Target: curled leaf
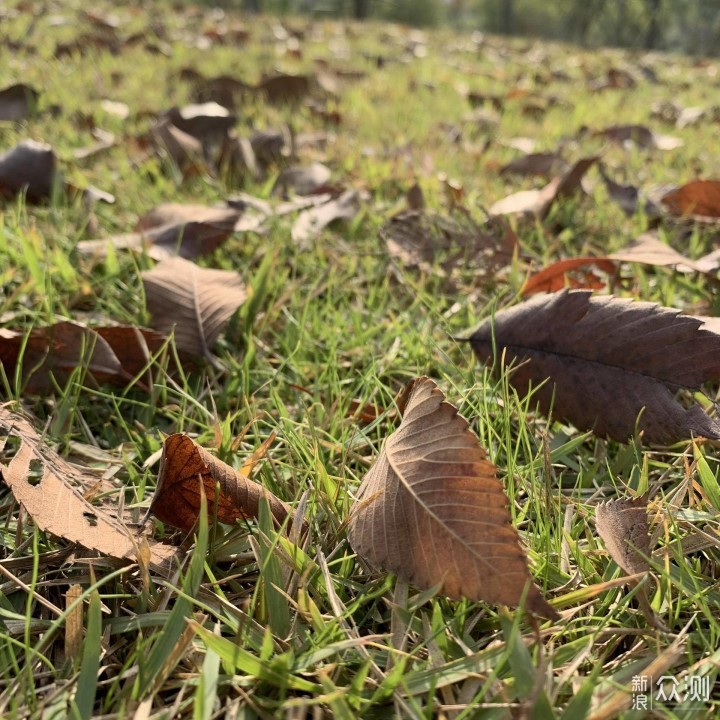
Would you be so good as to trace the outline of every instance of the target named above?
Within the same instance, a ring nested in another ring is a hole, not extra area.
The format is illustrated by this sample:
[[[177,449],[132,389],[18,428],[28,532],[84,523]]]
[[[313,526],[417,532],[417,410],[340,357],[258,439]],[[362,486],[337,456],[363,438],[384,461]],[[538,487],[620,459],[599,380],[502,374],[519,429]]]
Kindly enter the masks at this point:
[[[290,508],[270,492],[209,453],[185,434],[179,433],[167,438],[164,444],[157,488],[150,507],[150,512],[163,522],[188,532],[195,526],[201,507],[201,482],[211,516],[224,523],[234,523],[237,519],[257,518],[261,499],[266,500],[277,523],[282,524],[291,512]]]

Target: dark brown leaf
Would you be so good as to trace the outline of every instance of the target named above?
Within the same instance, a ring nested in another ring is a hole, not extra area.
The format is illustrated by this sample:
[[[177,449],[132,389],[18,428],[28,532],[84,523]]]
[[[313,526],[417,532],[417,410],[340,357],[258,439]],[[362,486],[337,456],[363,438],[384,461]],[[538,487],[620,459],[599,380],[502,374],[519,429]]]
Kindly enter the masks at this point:
[[[161,262],[154,268],[141,274],[153,327],[163,333],[169,334],[173,332],[177,348],[194,356],[202,356],[213,362],[211,350],[213,344],[231,317],[246,298],[245,287],[239,275],[235,272],[201,268],[189,261],[179,258],[171,258]]]
[[[202,141],[214,136],[224,135],[236,123],[237,119],[228,109],[214,102],[208,102],[202,104],[188,105],[181,108],[172,108],[164,113],[164,117],[168,119],[176,128]]]
[[[532,582],[525,555],[507,508],[507,498],[496,476],[496,469],[464,419],[429,378],[420,378],[414,382],[401,425],[387,440],[380,455],[363,480],[351,512],[349,523],[349,540],[355,551],[371,565],[397,574],[401,578],[425,590],[440,584],[440,592],[452,598],[466,597],[472,599],[518,606],[527,587],[526,610],[553,619],[560,617]]]
[[[266,98],[268,102],[275,105],[294,104],[298,104],[310,93],[311,85],[311,78],[306,75],[292,75],[279,73],[272,76],[266,77],[256,86],[258,91]]]
[[[698,389],[702,383],[720,378],[720,335],[701,329],[702,321],[661,306],[608,297],[592,297],[588,291],[570,290],[551,295],[540,295],[485,321],[469,339],[480,360],[489,361],[506,356],[506,362],[516,362],[509,380],[523,397],[533,388],[533,397],[543,411],[573,422],[578,428],[592,430],[598,435],[626,441],[638,427],[647,443],[666,444],[698,435],[720,440],[720,427],[695,403],[687,411],[674,396],[680,388]]]
[[[239,519],[257,518],[261,499],[266,500],[277,523],[281,525],[291,512],[290,508],[267,490],[209,453],[185,434],[173,434],[165,440],[157,487],[149,511],[163,522],[188,532],[195,526],[201,507],[201,483],[208,502],[209,517],[224,523],[233,524]]]
[[[504,165],[499,171],[501,175],[515,174],[525,176],[532,176],[551,177],[559,172],[561,173],[566,170],[567,166],[563,158],[556,153],[532,153],[519,158]]]
[[[0,155],[0,196],[11,198],[25,191],[28,201],[37,202],[49,198],[58,179],[56,175],[56,156],[51,146],[30,140],[26,140]]]
[[[20,439],[20,447],[11,459],[0,464],[0,473],[18,502],[22,504],[37,526],[42,530],[101,553],[134,562],[141,552],[141,546],[149,546],[151,564],[165,571],[169,570],[172,562],[178,553],[177,549],[157,542],[150,537],[133,532],[116,517],[117,509],[92,504],[84,498],[83,493],[98,482],[98,476],[68,462],[49,447],[26,418],[12,411],[6,406],[0,406],[0,451],[8,455],[7,438],[12,437]],[[33,465],[37,460],[42,465],[42,473],[38,476],[33,473]]]
[[[0,121],[19,121],[34,113],[36,108],[39,96],[39,92],[30,86],[20,83],[5,88],[0,91]]]

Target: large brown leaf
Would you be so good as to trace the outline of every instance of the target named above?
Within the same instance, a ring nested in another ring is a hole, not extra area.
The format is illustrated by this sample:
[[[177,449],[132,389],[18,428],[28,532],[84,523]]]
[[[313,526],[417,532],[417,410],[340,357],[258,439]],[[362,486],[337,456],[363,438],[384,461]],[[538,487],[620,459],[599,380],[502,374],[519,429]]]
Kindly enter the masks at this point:
[[[234,523],[239,519],[257,518],[261,499],[266,500],[277,523],[281,525],[291,512],[290,508],[262,486],[242,474],[209,453],[185,434],[177,433],[165,439],[157,488],[150,507],[150,512],[163,522],[188,532],[195,526],[201,507],[200,482],[207,498],[210,517],[225,523]]]
[[[141,273],[146,295],[147,306],[152,318],[153,327],[163,333],[174,333],[177,348],[192,355],[203,356],[212,361],[211,347],[231,317],[246,298],[245,287],[239,275],[234,272],[202,268],[187,260],[177,257],[162,261],[152,270]]]
[[[596,528],[613,560],[629,575],[648,571],[651,568],[647,559],[650,555],[649,529],[647,515],[647,496],[639,496],[634,498],[613,500],[596,507]]]
[[[534,399],[546,414],[550,411],[584,429],[592,429],[596,434],[626,441],[638,426],[647,442],[663,444],[689,438],[693,434],[720,440],[720,427],[695,404],[686,410],[674,396],[680,388],[698,389],[703,382],[720,378],[720,335],[700,328],[703,321],[654,304],[607,297],[592,297],[590,291],[570,290],[551,295],[539,295],[486,321],[468,338],[479,359],[486,361],[502,357],[508,362],[516,361],[509,380],[522,396],[534,389]]]
[[[720,217],[720,180],[694,180],[664,195],[660,200],[672,215],[690,217],[695,220],[716,223]]]
[[[517,606],[528,587],[525,607],[532,612],[552,619],[559,616],[531,581],[526,559],[507,507],[507,499],[492,464],[465,420],[430,379],[422,378],[415,381],[410,391],[401,425],[387,440],[379,457],[363,480],[349,520],[349,540],[356,552],[372,565],[392,572],[423,589],[441,584],[441,592],[453,598],[466,597],[471,599]]]
[[[0,406],[0,452],[7,456],[9,450],[7,441],[10,437],[19,439],[19,448],[8,462],[0,462],[0,475],[10,487],[17,501],[21,503],[40,529],[88,548],[120,559],[135,560],[141,547],[148,543],[152,565],[167,569],[178,549],[157,542],[148,537],[132,532],[109,507],[95,505],[86,500],[82,493],[98,484],[98,476],[68,462],[49,447],[26,418],[12,411],[6,406]],[[41,468],[34,468],[38,462]]]

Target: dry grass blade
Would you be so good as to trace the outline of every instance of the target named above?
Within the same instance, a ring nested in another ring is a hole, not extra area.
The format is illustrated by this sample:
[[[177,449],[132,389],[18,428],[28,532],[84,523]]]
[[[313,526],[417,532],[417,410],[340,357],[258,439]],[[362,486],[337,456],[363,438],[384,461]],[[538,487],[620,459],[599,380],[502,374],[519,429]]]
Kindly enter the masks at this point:
[[[720,426],[705,414],[697,403],[686,410],[674,396],[680,388],[698,389],[702,383],[720,377],[720,335],[702,329],[702,321],[658,305],[608,297],[592,297],[588,291],[571,290],[549,295],[539,295],[482,323],[469,339],[475,352],[482,361],[505,356],[507,362],[516,361],[509,381],[524,396],[534,387],[534,397],[544,412],[550,411],[584,429],[625,442],[639,428],[649,443],[666,444],[698,435],[720,440]]]
[[[441,592],[453,598],[463,597],[518,606],[527,587],[526,609],[541,616],[556,618],[558,614],[546,601],[531,580],[526,558],[511,520],[504,491],[496,476],[496,470],[465,421],[429,378],[420,378],[414,382],[401,425],[388,439],[379,457],[362,482],[349,522],[349,540],[355,551],[373,565],[396,573],[398,577],[425,589],[440,584]]]
[[[235,272],[201,268],[189,261],[179,258],[171,258],[160,263],[152,270],[142,273],[148,308],[151,315],[153,327],[164,333],[174,332],[177,348],[196,356],[203,356],[212,361],[211,347],[231,317],[246,298],[245,287],[239,275]]]

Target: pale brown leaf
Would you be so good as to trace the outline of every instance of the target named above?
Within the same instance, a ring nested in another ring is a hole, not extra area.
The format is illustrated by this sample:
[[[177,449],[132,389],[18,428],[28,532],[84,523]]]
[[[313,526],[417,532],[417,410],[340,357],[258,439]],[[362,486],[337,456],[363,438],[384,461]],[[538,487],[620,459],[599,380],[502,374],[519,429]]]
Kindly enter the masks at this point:
[[[360,197],[358,191],[348,190],[338,197],[323,204],[300,213],[292,227],[291,234],[292,239],[302,247],[306,247],[310,241],[319,235],[325,227],[337,220],[349,220],[354,218],[359,211],[360,203]]]
[[[701,328],[701,320],[655,304],[608,297],[594,297],[584,290],[569,290],[551,295],[539,295],[517,306],[500,312],[486,321],[468,338],[479,358],[485,362],[505,356],[505,361],[516,365],[509,376],[511,383],[523,397],[533,388],[533,399],[543,411],[568,420],[577,426],[625,442],[639,428],[648,443],[667,444],[697,435],[720,440],[720,427],[695,404],[686,410],[674,396],[682,388],[699,389],[702,383],[720,378],[720,336]]]
[[[559,616],[532,583],[524,551],[520,547],[518,533],[512,525],[506,497],[493,465],[468,424],[428,377],[414,381],[405,409],[401,425],[387,440],[380,455],[363,480],[349,519],[349,540],[355,551],[371,565],[397,574],[401,578],[424,590],[440,584],[440,591],[452,598],[466,597],[471,599],[518,606],[527,587],[526,610],[552,619]]]
[[[647,559],[650,555],[649,529],[647,515],[647,495],[632,498],[614,500],[598,505],[596,509],[596,528],[613,560],[619,565],[626,574],[631,575],[648,571],[651,568]]]
[[[229,320],[246,298],[245,287],[239,275],[235,272],[201,268],[187,260],[180,258],[171,258],[161,262],[152,270],[141,273],[146,295],[147,306],[152,318],[153,327],[163,333],[174,333],[177,348],[192,355],[203,356],[212,361],[211,347]]]
[[[112,514],[109,508],[92,504],[83,498],[83,491],[97,483],[97,476],[69,463],[48,446],[29,421],[6,406],[0,406],[0,449],[6,457],[10,454],[8,438],[19,439],[19,448],[8,461],[0,463],[0,473],[18,502],[22,504],[37,526],[41,530],[113,557],[132,561],[136,560],[139,545],[143,542],[149,543],[152,564],[161,569],[168,569],[170,563],[177,555],[177,549],[157,542],[150,538],[132,531]]]

